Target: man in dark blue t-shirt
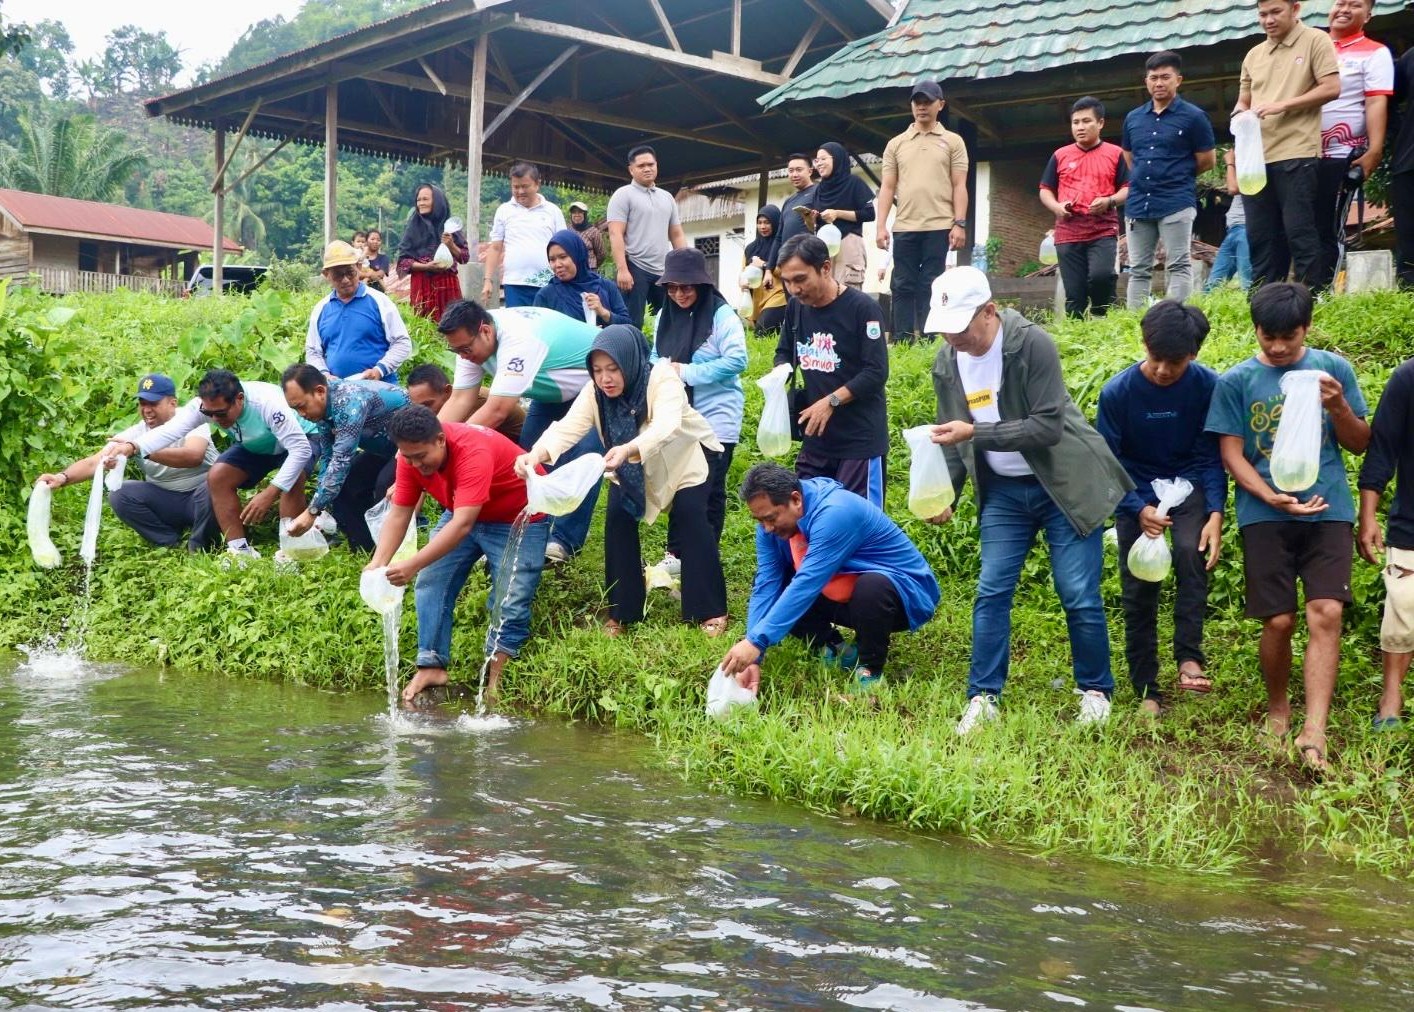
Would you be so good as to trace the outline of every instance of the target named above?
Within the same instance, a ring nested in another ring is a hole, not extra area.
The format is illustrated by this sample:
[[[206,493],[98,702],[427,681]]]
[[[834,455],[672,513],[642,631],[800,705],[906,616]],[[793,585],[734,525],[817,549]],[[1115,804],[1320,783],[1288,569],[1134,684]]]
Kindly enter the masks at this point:
[[[1174,654],[1180,689],[1202,693],[1211,690],[1202,644],[1209,572],[1218,560],[1227,484],[1215,436],[1204,429],[1218,374],[1195,361],[1210,324],[1199,309],[1164,299],[1148,311],[1140,324],[1147,357],[1109,380],[1101,391],[1096,427],[1135,484],[1116,507],[1127,662],[1132,685],[1144,709],[1157,716],[1161,706],[1157,630],[1161,584],[1138,579],[1125,562],[1139,537],[1162,538],[1166,529],[1171,533],[1176,589],[1174,612]],[[1176,478],[1189,480],[1194,491],[1165,517],[1158,516],[1154,480]]]
[[[1179,97],[1182,74],[1181,57],[1172,51],[1155,53],[1146,62],[1146,85],[1151,101],[1130,112],[1125,119],[1121,145],[1130,170],[1130,186],[1126,204],[1128,254],[1130,270],[1127,298],[1128,309],[1141,309],[1149,302],[1156,245],[1162,239],[1165,250],[1166,297],[1182,303],[1193,290],[1190,251],[1193,224],[1197,211],[1196,177],[1215,165],[1215,141],[1211,123],[1203,110]]]

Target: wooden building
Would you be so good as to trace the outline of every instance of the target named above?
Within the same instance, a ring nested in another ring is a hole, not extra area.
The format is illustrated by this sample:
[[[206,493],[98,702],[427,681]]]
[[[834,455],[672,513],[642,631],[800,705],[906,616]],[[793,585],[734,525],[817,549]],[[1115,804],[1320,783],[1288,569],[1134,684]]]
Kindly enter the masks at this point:
[[[122,288],[178,295],[196,267],[200,252],[210,246],[213,228],[200,218],[0,188],[0,278],[12,278],[14,283],[38,285],[44,291],[59,294],[77,291],[111,291]],[[227,238],[224,252],[235,254],[243,252],[241,245]]]

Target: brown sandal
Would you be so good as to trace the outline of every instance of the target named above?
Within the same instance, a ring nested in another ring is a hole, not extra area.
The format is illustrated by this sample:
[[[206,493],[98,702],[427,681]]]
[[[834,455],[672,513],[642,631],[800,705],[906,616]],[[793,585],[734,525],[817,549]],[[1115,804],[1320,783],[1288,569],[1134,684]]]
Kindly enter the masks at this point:
[[[729,619],[728,615],[723,615],[706,620],[701,623],[699,627],[704,634],[710,638],[714,638],[718,637],[724,633],[728,627]]]
[[[602,628],[605,635],[610,638],[616,638],[624,634],[625,628],[617,619],[609,618],[604,621]]]

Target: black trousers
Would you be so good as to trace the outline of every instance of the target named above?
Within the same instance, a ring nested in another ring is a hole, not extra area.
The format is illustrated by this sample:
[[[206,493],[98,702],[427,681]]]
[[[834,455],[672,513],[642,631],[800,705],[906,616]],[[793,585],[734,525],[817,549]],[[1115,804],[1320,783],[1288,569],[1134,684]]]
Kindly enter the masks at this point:
[[[1397,283],[1402,288],[1414,288],[1414,171],[1395,174],[1391,177],[1390,192],[1395,231],[1395,264]]]
[[[726,591],[717,543],[707,519],[708,482],[677,491],[669,515],[669,523],[676,526],[680,536],[682,616],[686,621],[699,622],[727,614]],[[643,619],[646,593],[638,521],[626,509],[623,495],[618,485],[611,485],[605,519],[605,579],[612,617],[625,625]]]
[[[910,341],[922,335],[927,316],[932,283],[944,271],[948,252],[949,229],[922,231],[895,231],[892,237],[893,264],[891,279],[891,289],[894,341]]]
[[[1103,316],[1114,303],[1116,291],[1115,260],[1117,237],[1106,237],[1086,242],[1061,243],[1056,245],[1058,264],[1065,292],[1067,314],[1072,317],[1082,317],[1088,309],[1095,316]]]
[[[721,452],[703,449],[709,472],[707,481],[708,493],[706,508],[708,522],[719,545],[724,525],[727,492],[726,484],[736,444],[727,443]],[[680,558],[680,532],[670,512],[668,530],[668,551]]]
[[[787,306],[778,306],[763,310],[758,317],[754,325],[755,335],[759,337],[778,333],[785,319]]]
[[[882,673],[886,661],[892,632],[908,630],[908,620],[901,598],[888,577],[880,573],[866,573],[859,577],[850,601],[840,603],[820,595],[792,629],[790,633],[812,645],[838,644],[841,638],[833,626],[841,626],[855,630],[860,665],[876,675]]]
[[[365,552],[373,552],[374,545],[364,517],[365,512],[384,496],[395,475],[395,459],[360,451],[355,457],[338,495],[329,506],[329,512],[334,518],[350,549]]]
[[[1319,287],[1326,288],[1333,284],[1344,225],[1336,221],[1337,209],[1346,174],[1352,161],[1349,157],[1319,158],[1317,168],[1316,228],[1321,248],[1321,269],[1319,277]]]
[[[1321,290],[1323,257],[1317,226],[1318,158],[1299,158],[1266,163],[1267,185],[1258,195],[1244,198],[1254,285],[1286,281],[1288,273],[1294,269],[1295,278],[1315,291]]]
[[[1198,541],[1209,514],[1201,489],[1197,489],[1169,515],[1174,522],[1169,531],[1175,583],[1173,654],[1176,666],[1191,660],[1207,668],[1202,645],[1209,582],[1203,554],[1198,551]],[[1128,672],[1137,697],[1162,700],[1158,682],[1159,668],[1157,635],[1158,609],[1163,584],[1140,580],[1131,574],[1127,564],[1128,552],[1142,533],[1137,517],[1117,512],[1116,516]]]
[[[634,325],[641,329],[644,322],[646,307],[651,307],[655,315],[662,309],[665,292],[657,283],[661,275],[651,273],[628,260],[628,266],[633,278],[633,287],[631,291],[623,294],[629,316]]]

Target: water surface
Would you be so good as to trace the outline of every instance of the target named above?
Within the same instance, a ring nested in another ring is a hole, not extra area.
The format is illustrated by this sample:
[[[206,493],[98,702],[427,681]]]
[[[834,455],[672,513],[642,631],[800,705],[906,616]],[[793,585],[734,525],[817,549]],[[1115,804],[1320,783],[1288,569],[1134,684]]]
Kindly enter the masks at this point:
[[[1397,1008],[1414,1006],[1414,894],[1408,886],[1297,863],[1260,880],[1176,875],[1088,862],[1041,859],[708,793],[661,770],[638,737],[521,718],[489,730],[447,720],[390,730],[376,694],[348,695],[209,677],[125,671],[47,657],[0,667],[0,1009],[663,1009],[834,1008],[959,1009]]]

